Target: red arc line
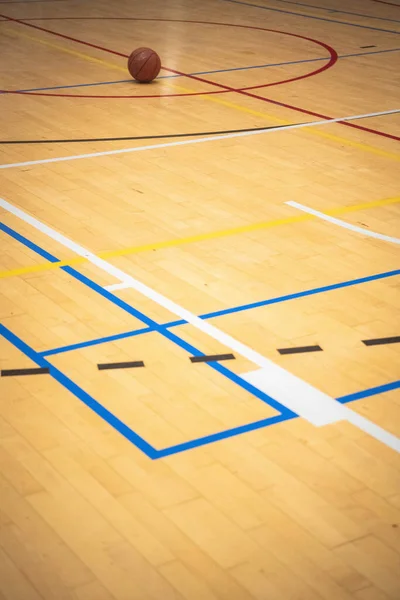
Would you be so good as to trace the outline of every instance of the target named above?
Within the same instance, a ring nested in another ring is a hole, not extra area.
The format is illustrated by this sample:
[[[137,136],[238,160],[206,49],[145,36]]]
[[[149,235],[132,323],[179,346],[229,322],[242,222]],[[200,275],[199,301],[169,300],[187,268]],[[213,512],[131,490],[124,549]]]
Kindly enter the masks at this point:
[[[269,103],[286,108],[312,116],[326,120],[332,119],[333,117],[305,109],[299,107],[260,96],[249,91],[236,89],[197,76],[184,73],[180,71],[163,67],[164,70],[195,80],[217,87],[224,90],[237,93]],[[62,38],[125,58],[128,58],[128,55],[75,38],[20,20],[0,14],[0,18],[5,18],[10,21],[54,35]],[[347,121],[339,122],[342,125],[398,141],[400,141],[400,137],[394,135],[358,125]],[[337,62],[338,56],[335,50],[322,42],[317,42],[329,51],[331,58],[329,62],[319,71],[325,70]],[[288,34],[294,37],[300,37],[309,41],[310,39],[303,36],[298,36],[294,34]],[[262,28],[256,27],[252,27],[257,30],[263,30]],[[208,24],[218,24],[209,22]],[[246,27],[241,24],[240,27]]]

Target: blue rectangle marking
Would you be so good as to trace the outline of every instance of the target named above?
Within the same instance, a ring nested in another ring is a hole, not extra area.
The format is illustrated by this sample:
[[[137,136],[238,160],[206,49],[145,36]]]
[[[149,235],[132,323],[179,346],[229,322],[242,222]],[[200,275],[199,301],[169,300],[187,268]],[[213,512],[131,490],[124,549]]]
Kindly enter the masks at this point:
[[[198,438],[162,449],[155,448],[85,391],[66,375],[50,363],[44,356],[37,352],[4,325],[0,323],[0,334],[40,367],[49,368],[50,375],[59,383],[152,460],[169,456],[272,425],[281,422],[299,418],[296,414],[265,394],[219,363],[207,363],[208,367],[212,368],[220,373],[276,410],[281,413],[272,417]],[[141,331],[156,331],[180,347],[193,355],[204,356],[200,351],[171,332],[164,326],[151,319],[124,301],[120,299],[71,267],[61,267],[61,269],[97,293],[125,311],[139,319],[148,326]],[[42,248],[4,224],[0,223],[0,229],[35,252],[53,263],[60,261]],[[394,382],[338,398],[338,401],[344,403],[386,392],[400,387],[400,381]],[[289,295],[293,298],[298,295]]]

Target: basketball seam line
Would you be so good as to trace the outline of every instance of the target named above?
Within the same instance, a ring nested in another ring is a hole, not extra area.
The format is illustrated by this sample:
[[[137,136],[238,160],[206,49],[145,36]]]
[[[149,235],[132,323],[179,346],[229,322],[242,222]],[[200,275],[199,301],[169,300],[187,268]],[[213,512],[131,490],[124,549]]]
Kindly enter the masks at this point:
[[[142,71],[146,66],[150,59],[152,58],[153,54],[151,54],[147,59],[145,63],[143,64],[139,70],[136,75],[136,77],[140,77],[139,76]]]

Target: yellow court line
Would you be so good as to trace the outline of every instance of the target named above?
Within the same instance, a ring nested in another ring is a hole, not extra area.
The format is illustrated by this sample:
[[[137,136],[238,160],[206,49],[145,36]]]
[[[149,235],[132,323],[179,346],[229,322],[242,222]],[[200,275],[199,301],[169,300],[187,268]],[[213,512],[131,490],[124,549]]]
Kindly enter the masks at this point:
[[[22,32],[12,31],[7,31],[8,34],[15,37],[28,39],[35,42],[48,47],[59,50],[63,52],[87,61],[95,63],[124,72],[126,75],[127,70],[124,68],[104,60],[93,57],[90,56],[57,44],[52,43],[45,40],[36,36],[31,36]]]
[[[148,251],[182,246],[188,244],[227,237],[240,234],[286,225],[308,221],[316,220],[318,218],[308,214],[304,215],[288,217],[230,228],[161,242],[152,243],[116,250],[100,252],[97,256],[104,259],[129,255],[136,254]],[[26,267],[22,267],[6,271],[0,271],[0,279],[9,277],[54,270],[62,267],[79,265],[88,262],[88,259],[81,257],[70,259],[53,263],[45,263]],[[327,215],[333,215],[342,214],[386,206],[400,202],[400,197],[395,197],[344,207],[339,207],[323,212]]]
[[[352,147],[371,153],[398,161],[400,161],[400,155],[395,153],[389,152],[373,146],[338,136],[314,129],[308,129],[302,128],[302,133],[324,138],[336,143]],[[252,115],[277,124],[290,125],[293,123],[285,119],[282,119],[268,113],[259,111],[230,102],[214,96],[203,96],[201,98],[208,101]],[[175,84],[166,82],[169,87],[186,92],[192,92],[194,91]]]
[[[353,205],[346,207],[338,207],[334,209],[329,210],[324,214],[330,215],[341,214],[345,214],[351,212],[355,212],[367,209],[378,207],[386,206],[400,202],[400,197],[393,197],[390,198],[362,203],[357,205]]]
[[[314,129],[304,129],[303,133],[327,139],[336,143],[356,148],[363,151],[394,160],[400,161],[400,155],[366,144],[338,136]],[[126,68],[121,67],[114,64],[62,46],[48,42],[38,37],[34,37],[20,32],[12,31],[13,34],[59,50],[87,61],[99,64],[126,73]],[[291,122],[277,117],[268,113],[249,108],[211,96],[200,96],[200,98],[242,112],[256,116],[274,123],[288,125],[292,124]],[[179,85],[164,81],[163,83],[170,88],[190,93],[194,90]]]
[[[337,143],[357,148],[363,151],[371,153],[395,160],[400,162],[400,155],[395,153],[389,152],[373,146],[338,136],[314,129],[301,128],[301,132],[306,134],[324,138]],[[293,124],[290,121],[273,116],[269,114],[244,107],[213,97],[205,97],[207,99],[232,108],[263,118],[278,124],[289,125]]]

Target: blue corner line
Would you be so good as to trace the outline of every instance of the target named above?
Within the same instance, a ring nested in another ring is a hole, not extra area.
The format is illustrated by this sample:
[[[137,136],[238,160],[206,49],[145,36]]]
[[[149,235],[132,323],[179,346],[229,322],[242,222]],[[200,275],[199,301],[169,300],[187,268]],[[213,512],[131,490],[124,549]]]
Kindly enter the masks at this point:
[[[52,377],[112,427],[151,459],[154,460],[170,456],[253,431],[299,417],[291,411],[241,426],[229,429],[209,435],[194,439],[162,449],[156,449],[74,382],[67,376],[41,356],[27,344],[2,324],[0,322],[0,334],[40,367],[49,368],[49,372]],[[338,401],[344,404],[400,388],[400,380],[396,381],[337,398]]]
[[[162,449],[156,449],[63,373],[2,324],[0,324],[0,334],[40,367],[48,368],[50,375],[64,387],[145,454],[153,460],[172,455],[262,428],[299,417],[295,413],[271,398],[219,363],[208,363],[208,365],[276,410],[280,411],[280,414],[245,425],[202,437]],[[66,272],[121,308],[147,324],[152,331],[156,331],[185,350],[195,355],[204,355],[200,351],[173,334],[164,327],[98,285],[71,267],[60,267]],[[400,388],[400,380],[338,398],[339,402],[346,403]],[[0,222],[0,229],[51,262],[58,262],[57,258],[5,225]]]
[[[153,331],[157,332],[167,339],[172,342],[185,351],[194,356],[204,356],[204,353],[158,323],[117,296],[102,287],[84,275],[72,268],[64,265],[61,269],[96,293],[144,323],[148,327]],[[246,391],[250,393],[279,412],[284,415],[294,414],[286,407],[275,400],[267,394],[263,392],[220,363],[216,362],[207,362],[207,366],[218,372],[226,378]],[[60,260],[36,244],[4,224],[0,222],[0,230],[54,264]]]
[[[40,367],[49,369],[51,376],[92,410],[143,452],[150,458],[155,459],[157,454],[155,449],[114,415],[87,393],[67,376],[41,356],[27,344],[2,324],[0,322],[0,332],[4,338],[14,345],[18,349]]]

